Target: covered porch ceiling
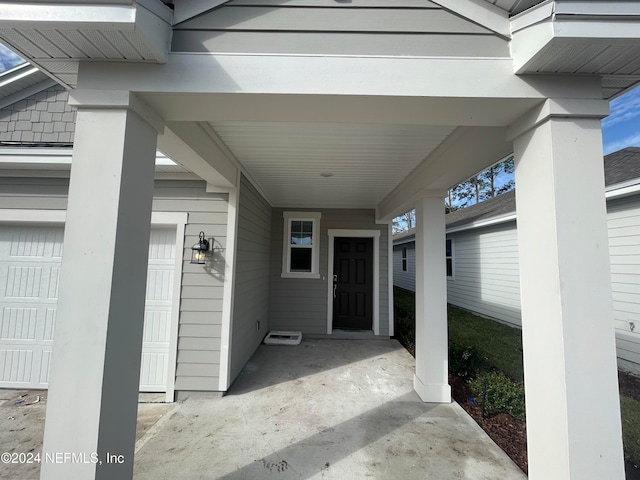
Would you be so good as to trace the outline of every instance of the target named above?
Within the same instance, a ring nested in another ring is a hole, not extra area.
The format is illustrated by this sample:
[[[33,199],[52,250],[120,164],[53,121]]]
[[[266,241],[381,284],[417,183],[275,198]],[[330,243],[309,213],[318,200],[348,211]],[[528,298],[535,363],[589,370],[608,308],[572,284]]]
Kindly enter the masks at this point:
[[[211,126],[251,178],[257,183],[272,204],[278,206],[372,208],[382,201],[410,172],[450,135],[454,128],[450,126],[320,123],[250,122],[210,122]]]

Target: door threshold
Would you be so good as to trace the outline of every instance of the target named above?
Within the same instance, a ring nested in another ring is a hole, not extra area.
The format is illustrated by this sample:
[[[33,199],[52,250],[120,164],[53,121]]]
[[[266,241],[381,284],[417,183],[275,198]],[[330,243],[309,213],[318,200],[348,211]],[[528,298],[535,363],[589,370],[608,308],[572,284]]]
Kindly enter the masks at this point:
[[[333,329],[331,336],[331,338],[344,339],[373,339],[377,338],[374,334],[373,330],[347,330]]]

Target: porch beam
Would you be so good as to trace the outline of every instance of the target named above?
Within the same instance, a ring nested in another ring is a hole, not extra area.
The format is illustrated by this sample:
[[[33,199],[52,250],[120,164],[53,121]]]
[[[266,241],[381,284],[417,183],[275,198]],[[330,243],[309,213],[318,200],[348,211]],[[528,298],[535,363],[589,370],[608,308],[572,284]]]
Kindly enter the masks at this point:
[[[174,122],[167,124],[164,133],[158,137],[158,148],[164,153],[178,162],[197,175],[206,180],[208,184],[220,187],[236,187],[239,169],[231,153],[221,147],[208,132],[208,126],[203,126],[194,122]]]
[[[385,198],[377,207],[377,220],[382,221],[391,219],[413,208],[421,196],[424,189],[446,191],[453,185],[473,175],[512,152],[512,144],[506,139],[506,129],[498,127],[492,128],[488,127],[480,128],[462,127],[457,129]]]
[[[62,262],[53,351],[44,434],[43,455],[68,452],[87,460],[79,462],[42,462],[40,478],[44,480],[132,478],[140,368],[157,130],[130,108],[82,108],[78,110],[64,239],[65,250]],[[116,457],[117,461],[107,462],[107,452]]]
[[[600,120],[602,113],[595,109],[590,119],[582,111],[580,116],[549,116],[514,139],[518,230],[529,463],[529,477],[533,480],[553,479],[566,480],[621,480],[625,477],[623,460],[608,245]]]
[[[104,89],[117,89],[130,88],[138,93],[191,94],[233,94],[308,95],[399,96],[444,98],[535,99],[542,100],[549,97],[576,98],[599,98],[600,79],[596,77],[573,77],[517,76],[513,74],[513,61],[509,58],[475,58],[425,57],[288,55],[276,54],[209,54],[169,53],[166,65],[122,63],[116,68],[111,64],[96,62],[83,62],[80,66],[79,88]]]
[[[451,402],[451,389],[448,383],[447,295],[446,290],[445,239],[445,210],[443,192],[424,192],[424,196],[416,203],[416,319],[415,348],[416,370],[414,377],[414,388],[424,402],[447,403]]]

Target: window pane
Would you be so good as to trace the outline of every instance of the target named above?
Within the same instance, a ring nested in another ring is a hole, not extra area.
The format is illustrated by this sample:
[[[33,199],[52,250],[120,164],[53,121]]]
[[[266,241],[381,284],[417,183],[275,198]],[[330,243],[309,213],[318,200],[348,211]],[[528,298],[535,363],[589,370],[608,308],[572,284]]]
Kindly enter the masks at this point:
[[[312,272],[312,249],[308,248],[291,248],[290,269],[291,272]]]
[[[446,267],[447,277],[452,277],[453,275],[453,271],[452,260],[451,258],[447,258],[446,261]]]
[[[291,221],[291,245],[312,245],[313,222],[309,221]]]
[[[451,257],[452,255],[452,241],[451,239],[447,239],[446,242],[446,257]]]

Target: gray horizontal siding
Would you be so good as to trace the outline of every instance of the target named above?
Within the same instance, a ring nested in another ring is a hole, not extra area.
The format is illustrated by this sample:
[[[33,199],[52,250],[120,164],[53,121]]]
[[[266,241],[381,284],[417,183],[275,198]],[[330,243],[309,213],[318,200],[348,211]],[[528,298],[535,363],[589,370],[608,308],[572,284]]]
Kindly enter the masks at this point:
[[[446,10],[431,2],[362,0],[339,3],[331,0],[283,2],[265,1],[235,1],[177,25],[173,35],[172,50],[184,52],[325,54],[372,55],[459,56],[509,57],[508,43],[490,31]]]
[[[393,283],[394,285],[410,291],[415,292],[415,286],[416,276],[415,267],[415,242],[409,242],[404,244],[393,246]],[[407,248],[407,271],[402,270],[402,248]]]
[[[230,374],[233,381],[258,347],[269,330],[269,281],[271,229],[271,206],[243,175],[241,179],[238,215],[236,263],[235,276]]]
[[[614,319],[617,331],[617,347],[618,355],[622,360],[622,366],[636,373],[640,373],[640,196],[636,195],[608,202],[608,225],[610,254],[612,278],[612,290],[614,313]]]
[[[320,226],[319,279],[304,279],[282,278],[283,232],[284,224],[283,211],[299,211],[295,208],[279,208],[273,210],[272,221],[271,252],[271,286],[270,323],[272,329],[301,331],[305,334],[324,335],[327,331],[328,279],[328,229],[356,229],[380,231],[380,260],[379,290],[380,336],[389,336],[388,293],[389,284],[388,259],[388,244],[387,225],[375,224],[375,212],[371,210],[350,210],[344,209],[312,210],[321,212]]]
[[[448,303],[515,325],[521,325],[519,282],[519,266],[516,225],[515,221],[496,226],[450,234],[446,237],[453,239],[453,277],[447,280]]]
[[[185,230],[185,248],[183,254],[183,273],[180,303],[180,315],[178,341],[177,370],[175,385],[176,390],[218,390],[220,359],[220,338],[224,266],[223,248],[226,244],[227,195],[207,193],[203,181],[155,181],[153,211],[188,212],[190,221]],[[66,210],[69,179],[62,178],[12,178],[0,177],[0,208],[58,210]],[[196,243],[201,230],[205,231],[208,237],[215,237],[214,246],[217,259],[212,270],[208,271],[201,266],[190,264],[191,246]],[[195,212],[191,212],[191,207],[197,207]]]
[[[454,239],[454,260],[455,278],[448,281],[448,302],[453,304],[514,325],[521,325],[517,235],[515,221],[503,225],[457,233],[448,235]],[[640,196],[636,195],[608,201],[607,207],[608,213],[607,217],[610,255],[614,321],[616,332],[617,355],[623,368],[640,374]]]

